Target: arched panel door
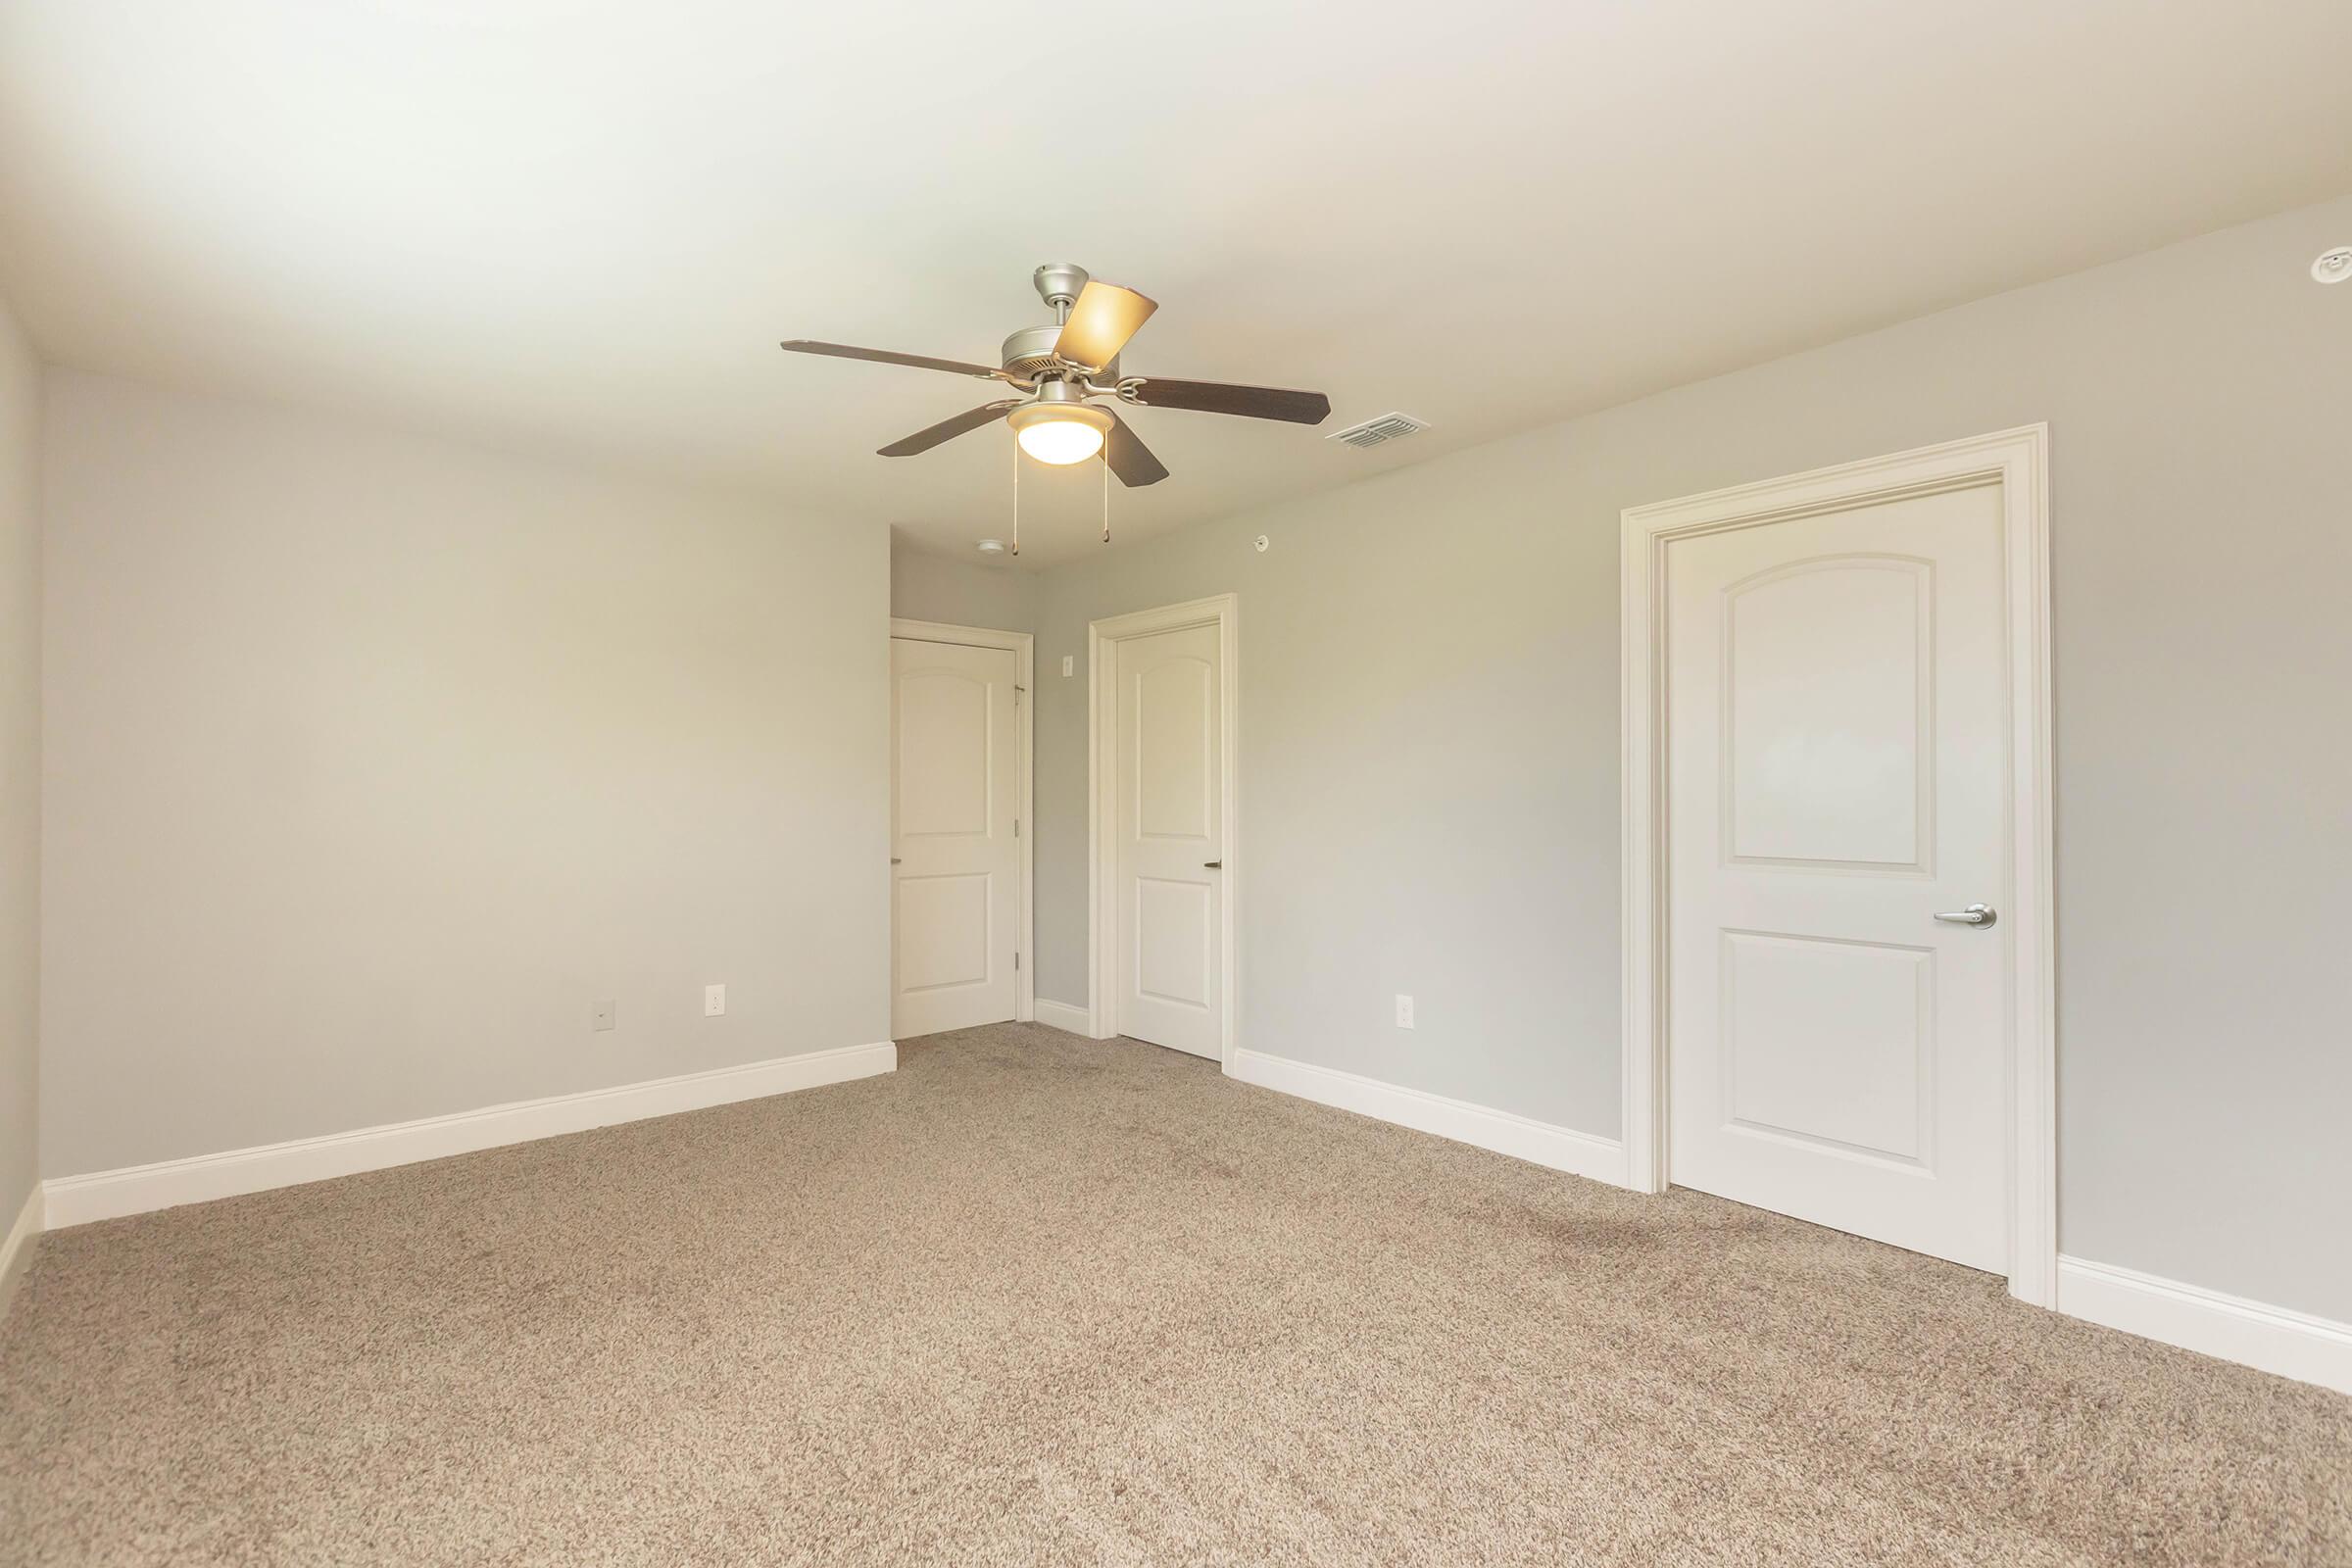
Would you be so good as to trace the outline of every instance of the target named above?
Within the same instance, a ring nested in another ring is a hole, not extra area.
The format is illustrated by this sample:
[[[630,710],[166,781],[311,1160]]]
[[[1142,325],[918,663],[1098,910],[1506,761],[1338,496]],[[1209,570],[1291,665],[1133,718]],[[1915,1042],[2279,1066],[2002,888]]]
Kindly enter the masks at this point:
[[[1120,641],[1117,658],[1115,823],[1118,975],[1115,1026],[1121,1034],[1213,1058],[1221,1055],[1222,1016],[1222,729],[1219,627],[1212,623]]]
[[[1015,694],[1017,661],[1012,651],[894,638],[892,642],[894,1039],[1011,1019],[1015,1014],[1019,901],[1018,786]]]
[[[2007,1267],[2007,934],[1968,920],[1970,906],[2009,905],[2007,666],[2000,487],[1983,485],[1672,541],[1667,550],[1667,675],[1669,1170],[1673,1182],[1982,1268]]]

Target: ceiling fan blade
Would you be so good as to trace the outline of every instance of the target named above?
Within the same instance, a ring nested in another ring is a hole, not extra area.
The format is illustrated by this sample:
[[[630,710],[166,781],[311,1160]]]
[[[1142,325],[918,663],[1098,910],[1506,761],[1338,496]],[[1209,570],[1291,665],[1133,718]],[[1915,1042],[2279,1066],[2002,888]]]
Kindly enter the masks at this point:
[[[1148,486],[1168,477],[1169,471],[1121,418],[1113,412],[1105,410],[1111,416],[1112,423],[1105,440],[1105,460],[1113,475],[1128,487]]]
[[[1091,279],[1081,290],[1055,342],[1054,353],[1062,360],[1097,370],[1108,366],[1138,329],[1157,309],[1156,302],[1133,290]]]
[[[919,454],[957,436],[978,428],[1003,417],[1005,413],[1021,404],[1022,399],[1011,399],[987,404],[958,415],[879,449],[879,455],[887,457],[906,457]]]
[[[980,365],[810,340],[788,340],[780,344],[784,351],[926,368],[981,378],[1006,379],[1004,371],[997,368]]]
[[[1315,392],[1141,376],[1122,385],[1131,387],[1134,400],[1143,406],[1180,409],[1309,424],[1320,423],[1331,412],[1327,396]]]

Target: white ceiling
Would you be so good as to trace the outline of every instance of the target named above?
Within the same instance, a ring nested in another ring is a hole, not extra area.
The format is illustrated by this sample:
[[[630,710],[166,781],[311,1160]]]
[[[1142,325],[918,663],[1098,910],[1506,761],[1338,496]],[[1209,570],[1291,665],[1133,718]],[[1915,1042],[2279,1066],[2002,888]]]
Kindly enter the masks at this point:
[[[1325,389],[1339,426],[1398,408],[1436,426],[1399,446],[1357,454],[1304,428],[1160,410],[1130,417],[1175,476],[1112,500],[1122,539],[1308,490],[2352,188],[2345,98],[2352,8],[2339,0],[2151,5],[2145,0],[1578,0],[1549,3],[782,4],[775,0],[0,0],[0,280],[47,356],[73,366],[364,411],[435,429],[750,484],[886,522],[957,553],[1006,524],[1011,458],[997,431],[897,462],[872,449],[988,397],[986,384],[909,369],[784,356],[774,341],[801,335],[991,363],[1004,333],[1046,317],[1028,282],[1036,263],[1067,258],[1162,302],[1125,359],[1128,371]],[[1026,484],[1025,565],[1095,547],[1093,477]]]

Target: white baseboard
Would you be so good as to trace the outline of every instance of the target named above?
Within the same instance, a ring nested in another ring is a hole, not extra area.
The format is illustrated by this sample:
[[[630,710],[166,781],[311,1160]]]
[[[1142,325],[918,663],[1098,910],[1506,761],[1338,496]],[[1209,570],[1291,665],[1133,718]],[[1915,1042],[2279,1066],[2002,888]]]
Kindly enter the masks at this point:
[[[2187,1349],[2346,1393],[2352,1393],[2352,1325],[2104,1264],[2062,1255],[2058,1260],[2057,1309],[2070,1315]],[[1244,1050],[1228,1070],[1236,1079],[1612,1184],[1625,1185],[1627,1167],[1621,1143],[1352,1074]]]
[[[2058,1260],[2057,1307],[2061,1312],[2142,1337],[2346,1393],[2352,1393],[2352,1325],[2306,1314],[2106,1264],[2061,1255]]]
[[[1091,1039],[1091,1016],[1088,1008],[1040,998],[1033,1003],[1036,1022]]]
[[[58,1228],[368,1171],[842,1082],[896,1070],[896,1045],[886,1042],[823,1051],[731,1067],[271,1145],[53,1180],[43,1183],[48,1227]]]
[[[1412,1128],[1612,1185],[1625,1185],[1626,1161],[1622,1143],[1373,1079],[1248,1050],[1238,1052],[1227,1073],[1245,1082]]]
[[[35,1241],[45,1227],[44,1191],[36,1182],[30,1189],[4,1241],[0,1241],[0,1316],[4,1316],[24,1271],[29,1264]]]

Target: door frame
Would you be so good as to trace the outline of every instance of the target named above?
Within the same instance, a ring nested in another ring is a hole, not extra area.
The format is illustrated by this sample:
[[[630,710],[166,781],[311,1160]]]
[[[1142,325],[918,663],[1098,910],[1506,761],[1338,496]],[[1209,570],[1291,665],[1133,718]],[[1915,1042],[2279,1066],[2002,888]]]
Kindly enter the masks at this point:
[[[892,617],[890,637],[1008,651],[1016,656],[1015,698],[1017,770],[1016,837],[1019,841],[1019,910],[1015,941],[1015,1022],[1033,1021],[1035,1015],[1034,865],[1035,823],[1033,808],[1034,716],[1034,634]],[[897,957],[894,892],[892,946],[894,1011]],[[892,737],[894,810],[896,787],[896,735]]]
[[[1219,633],[1221,780],[1224,868],[1220,876],[1221,980],[1220,1059],[1224,1072],[1233,1072],[1237,1053],[1239,825],[1238,600],[1228,593],[1093,621],[1088,628],[1089,710],[1089,1031],[1095,1039],[1116,1037],[1113,1002],[1119,977],[1116,935],[1116,858],[1108,842],[1115,816],[1116,663],[1118,644],[1129,639],[1214,623]]]
[[[2011,1295],[2043,1307],[2056,1305],[2055,1116],[2048,425],[2039,423],[1623,511],[1622,517],[1622,735],[1623,1123],[1628,1186],[1653,1194],[1668,1187],[1665,958],[1667,805],[1664,793],[1665,550],[1673,540],[1994,483],[2001,486],[2011,766],[2007,802],[2013,853],[2001,928],[2009,932],[2012,985],[2006,1007],[2009,1166],[2009,1278]]]

